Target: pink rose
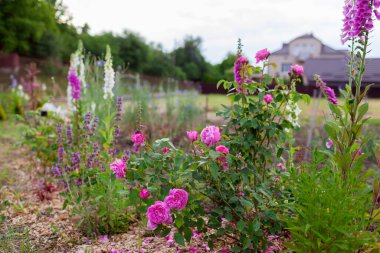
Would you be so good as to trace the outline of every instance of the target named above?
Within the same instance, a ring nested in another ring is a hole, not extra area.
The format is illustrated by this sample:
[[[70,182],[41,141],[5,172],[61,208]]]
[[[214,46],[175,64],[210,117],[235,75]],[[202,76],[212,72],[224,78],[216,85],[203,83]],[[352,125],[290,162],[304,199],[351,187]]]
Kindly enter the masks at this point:
[[[145,189],[141,189],[139,195],[141,199],[145,199],[149,197],[150,195],[150,194],[149,190],[144,188]]]
[[[256,59],[256,63],[260,63],[259,62],[264,60],[268,58],[270,54],[270,53],[267,49],[267,48],[260,50],[256,53],[255,57]]]
[[[145,139],[144,135],[140,132],[138,131],[134,133],[131,137],[131,140],[135,143],[133,144],[138,146],[144,143]]]
[[[229,154],[229,149],[223,145],[220,145],[216,147],[216,151],[220,152],[226,155]]]
[[[150,206],[147,211],[147,217],[148,221],[147,228],[150,230],[154,230],[157,228],[158,224],[165,223],[172,223],[173,221],[171,217],[170,209],[168,205],[165,203],[161,201],[156,201],[155,204]]]
[[[272,102],[273,102],[273,98],[271,94],[268,94],[264,96],[264,101],[268,104]]]
[[[178,210],[184,209],[186,207],[188,200],[188,194],[185,190],[181,189],[171,189],[169,192],[169,196],[167,196],[164,200],[165,203],[171,208]]]
[[[201,133],[201,141],[203,142],[209,147],[212,145],[214,145],[220,140],[221,136],[218,127],[211,125],[213,126],[209,126],[203,129]]]
[[[198,139],[198,135],[197,131],[187,131],[187,137],[193,142],[197,140]]]
[[[125,178],[126,174],[125,173],[126,168],[127,170],[126,163],[120,159],[116,159],[110,166],[110,168],[114,173],[116,176],[116,178]]]
[[[302,66],[298,65],[294,65],[290,67],[291,73],[297,75],[302,75],[304,71]]]
[[[162,150],[163,153],[166,153],[171,149],[167,147],[163,147]]]

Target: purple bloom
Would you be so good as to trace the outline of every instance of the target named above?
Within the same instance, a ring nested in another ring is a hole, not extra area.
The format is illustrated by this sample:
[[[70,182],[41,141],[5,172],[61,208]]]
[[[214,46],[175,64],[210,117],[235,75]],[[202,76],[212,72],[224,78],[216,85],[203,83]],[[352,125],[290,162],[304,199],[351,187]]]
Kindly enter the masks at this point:
[[[235,61],[234,66],[234,73],[235,81],[238,85],[239,86],[237,90],[238,92],[242,92],[243,91],[242,88],[243,84],[248,81],[248,78],[246,77],[245,70],[246,67],[249,63],[248,59],[243,56],[239,56]]]
[[[330,102],[334,105],[338,105],[338,101],[335,95],[335,94],[334,90],[327,86],[328,85],[324,82],[323,81],[319,75],[314,75],[314,79],[316,82],[317,88],[318,86],[327,98],[329,102]]]
[[[326,145],[326,148],[329,149],[333,146],[333,142],[334,141],[328,140],[325,145]]]
[[[79,100],[81,96],[81,87],[80,80],[77,75],[76,71],[74,68],[70,68],[68,75],[68,78],[69,84],[71,87],[71,95],[74,100]]]
[[[380,7],[380,0],[355,0],[357,1],[350,0],[346,0],[343,9],[343,15],[344,15],[342,32],[341,36],[341,40],[343,44],[348,40],[357,37],[361,37],[364,32],[370,31],[374,28],[373,21],[373,13],[379,20],[379,14],[377,9]]]

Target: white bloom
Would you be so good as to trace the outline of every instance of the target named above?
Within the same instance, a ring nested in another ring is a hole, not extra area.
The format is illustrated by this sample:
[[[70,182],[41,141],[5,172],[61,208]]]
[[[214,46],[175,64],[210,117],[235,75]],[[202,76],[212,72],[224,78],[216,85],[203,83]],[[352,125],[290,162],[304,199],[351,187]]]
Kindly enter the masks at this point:
[[[95,102],[92,102],[91,105],[91,112],[94,113],[95,113],[96,106]]]
[[[73,104],[72,96],[71,92],[71,88],[70,84],[68,84],[67,89],[67,104],[70,111],[75,111],[75,108]]]
[[[301,113],[301,109],[299,107],[297,103],[296,103],[291,99],[290,98],[289,103],[286,107],[287,115],[286,114],[286,119],[291,123],[293,127],[300,127],[299,122],[299,114]]]
[[[110,48],[111,47],[107,46],[106,56],[105,60],[104,71],[104,85],[103,89],[104,93],[104,99],[111,98],[113,97],[113,92],[112,90],[115,84],[115,73],[112,67],[112,60]]]

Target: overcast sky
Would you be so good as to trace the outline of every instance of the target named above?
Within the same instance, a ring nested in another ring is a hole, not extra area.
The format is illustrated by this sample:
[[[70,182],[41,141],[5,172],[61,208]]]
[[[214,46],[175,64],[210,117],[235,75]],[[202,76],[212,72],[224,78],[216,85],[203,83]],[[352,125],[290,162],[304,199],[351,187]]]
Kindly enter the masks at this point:
[[[161,43],[166,50],[171,50],[182,41],[185,35],[193,35],[203,37],[202,51],[209,62],[218,63],[226,56],[227,52],[236,52],[236,40],[241,37],[244,47],[244,53],[252,59],[257,50],[264,48],[274,51],[280,48],[283,42],[287,42],[296,37],[311,32],[324,43],[337,49],[347,48],[341,44],[339,35],[342,24],[342,5],[344,0],[207,0],[115,0],[63,0],[73,18],[74,25],[81,26],[85,23],[90,24],[90,33],[95,34],[104,31],[111,31],[119,33],[126,29],[138,33],[145,38],[147,42]],[[380,21],[375,21],[375,30],[372,34],[371,45],[372,51],[369,57],[380,57]]]

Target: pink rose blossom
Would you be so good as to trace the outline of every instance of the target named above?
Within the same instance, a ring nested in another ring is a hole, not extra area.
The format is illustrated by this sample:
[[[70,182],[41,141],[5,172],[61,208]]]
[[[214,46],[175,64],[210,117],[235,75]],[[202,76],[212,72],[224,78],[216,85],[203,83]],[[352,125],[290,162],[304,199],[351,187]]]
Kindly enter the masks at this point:
[[[264,96],[264,101],[268,104],[273,102],[273,98],[271,94],[268,94]]]
[[[172,223],[173,221],[171,217],[170,208],[167,204],[161,201],[156,201],[155,204],[150,206],[147,211],[147,217],[148,221],[147,228],[150,230],[154,230],[157,228],[158,224],[165,223]]]
[[[193,142],[197,140],[198,139],[198,135],[197,131],[187,131],[187,137]]]
[[[285,171],[286,169],[283,163],[280,162],[275,165],[282,171]]]
[[[167,153],[170,149],[171,148],[165,147],[162,148],[162,153]]]
[[[302,66],[298,65],[294,65],[290,67],[291,73],[297,75],[302,75],[304,71]]]
[[[144,135],[140,132],[139,131],[135,132],[131,137],[131,141],[132,140],[134,144],[138,146],[144,143],[145,139]]]
[[[221,136],[218,127],[211,125],[213,126],[209,126],[203,129],[201,133],[201,141],[203,142],[209,147],[212,145],[214,145],[220,140]]]
[[[110,168],[114,173],[116,176],[116,178],[125,178],[126,175],[125,172],[127,168],[126,165],[126,163],[120,159],[116,159],[110,166]]]
[[[150,191],[149,190],[144,188],[145,189],[141,189],[139,195],[140,198],[143,199],[149,198],[150,195]]]
[[[259,62],[264,60],[268,58],[270,54],[270,53],[267,49],[267,48],[260,50],[256,53],[255,57],[256,59],[256,63],[260,63]]]
[[[329,149],[333,146],[333,142],[334,141],[328,140],[325,145],[326,145],[326,148]]]
[[[181,189],[171,189],[169,192],[169,196],[167,196],[164,200],[165,203],[171,208],[173,208],[177,210],[181,210],[185,208],[187,204],[188,200],[188,194],[185,190]]]
[[[229,154],[229,149],[226,147],[222,145],[220,145],[216,147],[216,151],[220,152],[226,155]]]

